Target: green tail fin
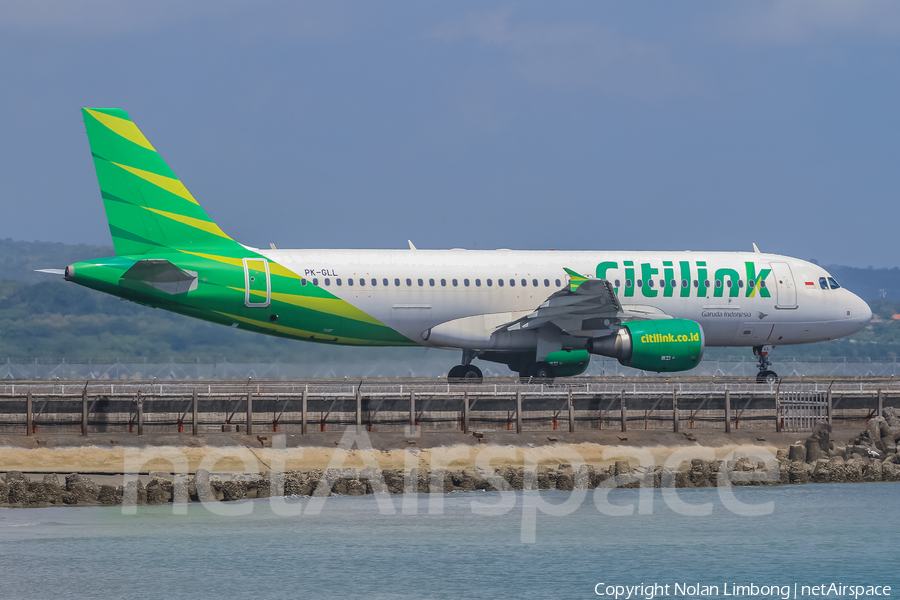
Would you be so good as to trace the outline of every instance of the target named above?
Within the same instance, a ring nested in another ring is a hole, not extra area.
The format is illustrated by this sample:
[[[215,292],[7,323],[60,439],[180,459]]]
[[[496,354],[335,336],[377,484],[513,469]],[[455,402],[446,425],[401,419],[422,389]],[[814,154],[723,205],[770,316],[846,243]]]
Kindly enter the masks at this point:
[[[115,249],[118,255],[130,255],[179,249],[197,250],[219,248],[237,244],[214,223],[123,110],[112,108],[83,108],[82,112]]]

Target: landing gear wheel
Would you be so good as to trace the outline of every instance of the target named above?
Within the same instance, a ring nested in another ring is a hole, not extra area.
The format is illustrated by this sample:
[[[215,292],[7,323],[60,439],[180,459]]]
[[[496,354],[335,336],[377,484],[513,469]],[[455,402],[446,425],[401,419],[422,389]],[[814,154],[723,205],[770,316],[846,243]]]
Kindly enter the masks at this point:
[[[477,367],[473,365],[468,365],[464,367],[465,370],[463,375],[463,379],[468,383],[481,383],[483,379],[483,375],[481,370]]]
[[[447,377],[449,379],[460,379],[465,377],[465,371],[467,367],[464,365],[456,365],[449,370]]]
[[[552,380],[554,376],[553,369],[549,363],[541,361],[534,364],[529,370],[531,377],[540,380]]]
[[[760,372],[757,376],[757,383],[774,384],[777,380],[778,376],[775,372],[770,370]]]
[[[450,369],[447,377],[450,382],[480,383],[483,379],[482,371],[478,367],[471,365],[458,365]]]

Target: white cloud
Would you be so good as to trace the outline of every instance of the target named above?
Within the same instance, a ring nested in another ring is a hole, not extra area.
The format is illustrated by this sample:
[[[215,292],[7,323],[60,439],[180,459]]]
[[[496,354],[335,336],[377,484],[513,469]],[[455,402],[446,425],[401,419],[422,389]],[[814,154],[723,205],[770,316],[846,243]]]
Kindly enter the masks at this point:
[[[567,90],[593,88],[629,96],[653,98],[690,92],[695,85],[694,79],[674,62],[663,47],[638,39],[623,36],[595,22],[573,22],[552,24],[515,22],[511,10],[468,14],[463,18],[445,23],[432,32],[434,38],[449,42],[472,40],[505,53],[511,58],[511,67],[521,79],[533,85]]]
[[[715,27],[729,38],[746,43],[768,45],[800,45],[826,37],[853,35],[900,39],[900,4],[894,0],[769,0],[765,1],[730,3],[730,10],[715,21]]]

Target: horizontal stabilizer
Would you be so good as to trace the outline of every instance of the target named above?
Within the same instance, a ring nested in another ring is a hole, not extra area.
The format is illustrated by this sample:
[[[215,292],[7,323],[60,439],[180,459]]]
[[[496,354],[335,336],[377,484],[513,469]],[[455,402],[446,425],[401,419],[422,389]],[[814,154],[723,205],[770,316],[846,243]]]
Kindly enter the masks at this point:
[[[63,269],[39,269],[34,271],[48,274],[57,275],[65,275],[65,270]]]
[[[198,284],[196,272],[183,270],[166,260],[162,259],[139,260],[122,275],[121,280],[140,282],[148,285],[167,294],[174,295],[196,290]]]

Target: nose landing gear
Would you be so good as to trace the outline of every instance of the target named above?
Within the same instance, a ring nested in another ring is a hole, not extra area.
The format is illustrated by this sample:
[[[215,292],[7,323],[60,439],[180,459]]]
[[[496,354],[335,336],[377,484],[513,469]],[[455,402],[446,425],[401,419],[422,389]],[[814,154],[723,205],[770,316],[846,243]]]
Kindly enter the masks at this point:
[[[767,346],[757,346],[753,348],[753,354],[757,357],[759,366],[759,372],[757,376],[757,382],[771,384],[775,382],[778,377],[776,373],[768,368],[770,365],[769,354],[775,346],[765,345]]]
[[[463,350],[462,364],[452,367],[448,373],[447,377],[449,381],[464,381],[470,383],[480,383],[483,379],[482,371],[476,366],[471,364],[476,355],[476,351],[472,350]]]

